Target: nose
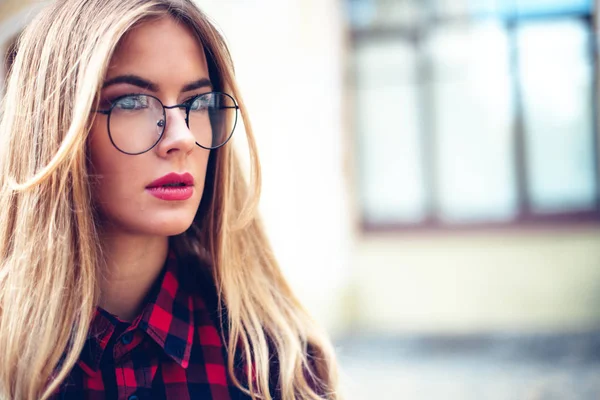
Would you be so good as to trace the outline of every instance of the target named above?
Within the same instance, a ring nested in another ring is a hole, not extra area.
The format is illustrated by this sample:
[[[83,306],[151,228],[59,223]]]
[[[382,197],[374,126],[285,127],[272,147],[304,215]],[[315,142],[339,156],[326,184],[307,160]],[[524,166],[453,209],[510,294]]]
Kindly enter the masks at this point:
[[[176,153],[187,154],[195,148],[195,138],[187,126],[185,118],[185,113],[178,109],[166,109],[166,120],[161,122],[165,124],[163,136],[157,146],[157,150],[160,156],[165,157]],[[161,121],[158,122],[160,125]]]

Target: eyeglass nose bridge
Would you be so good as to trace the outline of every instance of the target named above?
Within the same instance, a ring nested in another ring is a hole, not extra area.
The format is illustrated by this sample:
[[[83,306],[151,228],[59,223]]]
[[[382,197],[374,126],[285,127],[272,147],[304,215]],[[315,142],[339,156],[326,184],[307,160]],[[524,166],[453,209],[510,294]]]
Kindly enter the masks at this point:
[[[160,101],[160,99],[158,99],[163,108],[164,110],[163,114],[165,118],[163,119],[165,120],[160,120],[157,122],[157,126],[161,127],[163,129],[163,133],[166,128],[166,114],[167,116],[166,110],[175,109],[181,109],[185,110],[185,119],[186,125],[189,130],[189,106],[186,104],[178,104],[170,106],[163,105]]]

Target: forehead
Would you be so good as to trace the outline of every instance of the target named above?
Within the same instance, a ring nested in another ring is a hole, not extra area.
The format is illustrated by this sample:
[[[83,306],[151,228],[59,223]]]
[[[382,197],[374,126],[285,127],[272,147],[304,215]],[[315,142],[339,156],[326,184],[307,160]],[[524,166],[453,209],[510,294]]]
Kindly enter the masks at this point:
[[[110,61],[106,79],[123,74],[135,74],[158,83],[162,86],[166,84],[176,84],[205,77],[208,78],[208,69],[203,46],[189,27],[169,16],[163,17],[142,22],[134,27],[123,37]]]

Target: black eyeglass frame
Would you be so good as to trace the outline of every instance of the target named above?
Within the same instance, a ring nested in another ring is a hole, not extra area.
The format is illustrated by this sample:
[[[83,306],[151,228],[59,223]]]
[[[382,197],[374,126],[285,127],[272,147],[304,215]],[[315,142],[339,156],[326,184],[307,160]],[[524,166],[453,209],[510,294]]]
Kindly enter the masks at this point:
[[[199,94],[189,99],[182,103],[170,106],[165,106],[159,98],[153,95],[142,93],[131,93],[117,97],[113,100],[110,108],[103,110],[96,110],[97,113],[107,115],[107,129],[110,141],[117,150],[128,155],[138,155],[143,154],[153,149],[161,140],[163,138],[167,123],[166,114],[166,109],[185,109],[186,113],[185,117],[186,125],[189,130],[189,119],[190,109],[192,105],[197,98],[205,96],[209,94],[219,94],[224,95],[230,98],[234,105],[232,106],[223,106],[219,108],[226,109],[232,108],[236,110],[232,128],[226,140],[220,145],[213,147],[205,147],[195,141],[196,145],[207,150],[215,150],[225,145],[232,138],[237,123],[239,107],[234,97],[225,92],[215,91],[208,92]],[[141,152],[132,153],[120,149],[114,142],[110,128],[111,113],[113,109],[118,103],[118,100],[133,96],[146,96],[157,100],[163,109],[163,120],[162,131],[155,143],[149,148]]]

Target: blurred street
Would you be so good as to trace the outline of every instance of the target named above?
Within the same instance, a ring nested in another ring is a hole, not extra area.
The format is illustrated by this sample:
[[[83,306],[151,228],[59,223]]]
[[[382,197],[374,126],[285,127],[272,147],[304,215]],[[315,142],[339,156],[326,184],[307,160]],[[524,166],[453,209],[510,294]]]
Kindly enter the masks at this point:
[[[432,399],[463,400],[600,400],[600,362],[598,355],[600,341],[591,334],[576,338],[498,338],[487,344],[475,340],[472,349],[463,342],[458,349],[440,347],[431,343],[425,344],[418,340],[367,342],[348,341],[339,346],[348,400],[365,400],[369,399],[386,400],[428,400]],[[487,348],[490,343],[497,344]],[[452,347],[459,345],[452,343]]]
[[[475,360],[458,358],[449,360],[431,359],[411,359],[392,361],[386,361],[357,357],[343,363],[349,384],[347,400],[368,400],[372,399],[385,400],[429,400],[433,399],[456,400],[594,400],[600,399],[600,364],[576,365],[567,367],[541,363],[518,363],[512,362],[498,363],[491,360]]]

